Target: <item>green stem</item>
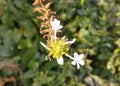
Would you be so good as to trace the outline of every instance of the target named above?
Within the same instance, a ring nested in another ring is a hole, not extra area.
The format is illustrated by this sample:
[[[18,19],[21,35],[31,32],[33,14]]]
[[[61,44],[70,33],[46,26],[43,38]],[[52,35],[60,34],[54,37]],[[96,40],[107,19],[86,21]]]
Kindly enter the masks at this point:
[[[67,54],[65,54],[66,56],[73,60],[75,59],[71,56]]]

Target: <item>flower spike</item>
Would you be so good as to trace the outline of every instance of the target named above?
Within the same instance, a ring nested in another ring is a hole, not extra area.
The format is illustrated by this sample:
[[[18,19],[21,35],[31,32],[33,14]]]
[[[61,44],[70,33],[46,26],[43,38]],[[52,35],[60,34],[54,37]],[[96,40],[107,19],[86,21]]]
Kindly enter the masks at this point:
[[[47,2],[50,0],[35,0],[35,3],[34,1],[33,6],[35,6],[34,12],[37,12],[41,14],[42,15],[37,16],[37,19],[41,20],[41,24],[40,33],[43,34],[43,37],[47,38],[47,44],[45,44],[42,42],[39,43],[48,51],[48,55],[46,56],[47,58],[45,59],[50,59],[51,61],[51,57],[55,58],[56,59],[58,64],[61,65],[65,64],[64,63],[64,55],[68,57],[72,60],[71,64],[73,65],[77,65],[77,69],[81,68],[80,67],[80,65],[84,65],[86,63],[83,60],[84,54],[80,54],[79,56],[79,54],[75,52],[73,56],[73,57],[68,54],[68,53],[70,49],[70,47],[68,47],[76,41],[76,39],[75,38],[70,41],[69,42],[65,36],[57,38],[57,34],[62,31],[60,29],[64,28],[63,27],[60,23],[60,20],[56,19],[55,14],[57,13],[53,11],[50,8],[51,2]]]

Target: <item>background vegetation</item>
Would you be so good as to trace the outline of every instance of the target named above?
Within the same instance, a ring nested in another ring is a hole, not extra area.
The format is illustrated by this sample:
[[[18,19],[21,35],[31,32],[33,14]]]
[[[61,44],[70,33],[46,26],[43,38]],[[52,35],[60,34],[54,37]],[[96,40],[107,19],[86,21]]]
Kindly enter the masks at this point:
[[[46,50],[41,46],[39,42],[41,41],[45,42],[45,40],[39,32],[40,22],[36,18],[37,13],[33,13],[34,6],[32,6],[33,0],[0,0],[0,85],[4,84],[7,86],[8,83],[17,86],[89,86],[120,86],[120,1],[118,0],[49,0],[52,2],[51,9],[57,12],[57,14],[61,22],[64,27],[62,35],[66,35],[70,39],[76,38],[77,40],[71,47],[70,56],[74,52],[83,53],[87,56],[85,60],[86,64],[79,69],[81,70],[77,70],[76,67],[72,66],[69,60],[65,58],[66,62],[63,67],[57,64],[56,60],[48,61],[45,60],[45,57],[47,54]]]

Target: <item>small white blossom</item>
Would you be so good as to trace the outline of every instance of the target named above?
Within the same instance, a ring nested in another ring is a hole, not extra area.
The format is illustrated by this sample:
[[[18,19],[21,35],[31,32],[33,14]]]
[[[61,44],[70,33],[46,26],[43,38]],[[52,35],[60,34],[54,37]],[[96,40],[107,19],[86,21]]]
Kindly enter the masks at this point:
[[[54,20],[50,22],[51,25],[53,30],[56,31],[64,27],[61,25],[60,24],[60,20],[58,20],[55,18]]]
[[[58,64],[63,65],[64,63],[64,59],[62,58],[58,58],[57,60]]]
[[[49,23],[51,24],[53,31],[54,29],[54,39],[57,39],[56,34],[57,30],[61,29],[62,28],[64,27],[61,25],[60,24],[60,20],[58,20],[55,18],[54,20]]]
[[[84,54],[77,55],[79,54],[75,52],[74,54],[73,61],[70,63],[73,65],[77,65],[77,69],[81,68],[80,67],[80,65],[84,65],[84,63],[85,65],[84,60],[82,60],[84,56]]]

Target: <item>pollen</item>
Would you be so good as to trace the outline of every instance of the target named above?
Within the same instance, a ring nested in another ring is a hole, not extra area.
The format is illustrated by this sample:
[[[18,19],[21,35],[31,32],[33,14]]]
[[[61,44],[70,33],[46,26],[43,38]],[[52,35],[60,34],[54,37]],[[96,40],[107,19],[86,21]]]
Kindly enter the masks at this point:
[[[69,52],[69,47],[66,43],[66,39],[64,38],[63,38],[59,40],[53,40],[50,45],[49,51],[49,55],[47,56],[53,56],[53,58],[57,58],[56,59],[64,57],[62,56],[66,54],[67,54],[68,50]]]

